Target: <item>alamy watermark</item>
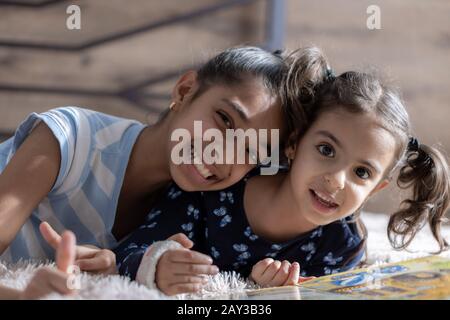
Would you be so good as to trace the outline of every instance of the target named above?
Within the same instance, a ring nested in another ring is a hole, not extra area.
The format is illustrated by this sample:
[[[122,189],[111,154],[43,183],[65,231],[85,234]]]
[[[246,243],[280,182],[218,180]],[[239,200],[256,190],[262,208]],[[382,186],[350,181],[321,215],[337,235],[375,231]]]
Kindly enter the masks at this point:
[[[66,13],[69,15],[66,20],[66,25],[67,29],[72,30],[81,30],[81,8],[77,5],[71,4],[66,9]],[[366,25],[369,30],[381,30],[381,8],[377,5],[369,5],[366,10],[366,13],[370,16],[368,16],[366,21]]]
[[[80,30],[81,28],[81,10],[79,6],[77,5],[69,5],[66,10],[66,13],[69,15],[66,20],[66,25],[67,29],[72,30]]]
[[[203,132],[201,121],[194,121],[194,135],[193,140],[190,132],[186,129],[176,129],[172,132],[170,140],[179,142],[172,148],[171,155],[171,159],[173,163],[178,165],[183,164],[246,164],[261,165],[261,175],[273,175],[277,173],[279,169],[279,129],[270,129],[270,146],[268,142],[268,129],[262,129],[257,130],[252,128],[246,130],[240,129],[226,129],[225,138],[221,130],[210,128]],[[209,142],[204,149],[204,142]],[[270,155],[267,153],[270,147]]]
[[[70,275],[67,279],[66,284],[67,288],[71,290],[80,290],[81,288],[81,271],[78,265],[70,265],[68,268],[67,273]]]
[[[368,16],[366,21],[366,25],[369,30],[376,30],[374,29],[380,30],[381,28],[381,10],[379,6],[377,5],[370,5],[369,7],[368,5],[366,12],[369,16]]]

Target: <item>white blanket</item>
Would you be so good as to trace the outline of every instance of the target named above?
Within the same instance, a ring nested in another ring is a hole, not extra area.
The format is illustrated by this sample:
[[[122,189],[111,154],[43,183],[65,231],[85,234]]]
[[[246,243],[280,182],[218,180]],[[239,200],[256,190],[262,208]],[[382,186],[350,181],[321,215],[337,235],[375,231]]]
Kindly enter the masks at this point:
[[[223,272],[209,278],[209,282],[200,294],[183,294],[172,297],[166,296],[159,291],[147,288],[120,276],[97,276],[84,273],[80,277],[81,288],[77,294],[69,297],[53,294],[46,297],[48,299],[171,299],[209,299],[226,294],[237,294],[248,288],[254,288],[254,285],[246,281],[234,273]],[[389,244],[386,233],[388,217],[383,214],[364,213],[363,218],[369,233],[368,244],[368,253],[367,262],[371,264],[377,263],[396,262],[428,255],[432,252],[436,251],[437,247],[430,231],[426,228],[419,233],[412,243],[408,251],[394,251]],[[13,265],[6,266],[0,262],[0,284],[15,288],[24,288],[35,270],[40,266],[30,262],[23,262]],[[443,230],[443,236],[450,241],[450,227],[446,226]],[[450,250],[441,254],[441,256],[450,257]]]

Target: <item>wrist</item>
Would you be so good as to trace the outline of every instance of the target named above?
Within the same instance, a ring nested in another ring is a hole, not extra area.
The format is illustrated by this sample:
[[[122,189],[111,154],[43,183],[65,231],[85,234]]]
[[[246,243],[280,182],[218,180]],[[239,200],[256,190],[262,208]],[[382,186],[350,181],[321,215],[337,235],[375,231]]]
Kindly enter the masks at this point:
[[[172,240],[166,240],[164,241],[158,241],[153,243],[145,252],[143,256],[136,275],[136,281],[141,284],[146,286],[151,289],[159,289],[156,283],[156,269],[160,258],[163,254],[169,250],[178,249],[184,248],[183,246],[177,242]]]

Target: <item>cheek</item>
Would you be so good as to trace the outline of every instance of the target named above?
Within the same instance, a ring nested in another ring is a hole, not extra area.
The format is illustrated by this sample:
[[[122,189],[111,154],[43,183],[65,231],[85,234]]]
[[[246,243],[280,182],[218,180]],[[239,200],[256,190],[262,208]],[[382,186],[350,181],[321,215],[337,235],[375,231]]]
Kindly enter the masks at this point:
[[[293,165],[289,171],[289,176],[290,176],[292,192],[295,194],[297,199],[303,201],[305,196],[308,196],[307,190],[308,188],[308,184],[313,180],[313,176],[312,172],[308,170],[308,166],[301,165],[301,159],[296,159],[296,164]]]
[[[240,180],[248,173],[257,166],[253,165],[245,164],[232,164],[230,170],[230,176],[227,178],[229,179],[236,182]]]
[[[322,164],[310,154],[305,153],[301,154],[298,154],[292,164],[291,171],[292,176],[297,177],[295,178],[300,179],[305,182],[306,182],[319,176],[325,171]]]
[[[343,208],[346,213],[346,215],[350,214],[354,212],[361,207],[361,206],[367,198],[369,194],[369,188],[365,187],[357,186],[352,186],[347,188],[347,190],[345,200],[345,204]]]

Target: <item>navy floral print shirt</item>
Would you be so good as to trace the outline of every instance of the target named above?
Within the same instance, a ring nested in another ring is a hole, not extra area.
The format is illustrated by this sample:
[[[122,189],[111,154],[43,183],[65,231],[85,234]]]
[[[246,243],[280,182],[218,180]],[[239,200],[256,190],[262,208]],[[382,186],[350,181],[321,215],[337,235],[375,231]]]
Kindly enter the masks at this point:
[[[297,261],[300,265],[302,276],[321,276],[349,270],[362,259],[361,240],[351,216],[324,226],[320,226],[313,230],[285,242],[271,242],[254,234],[247,220],[243,204],[243,197],[247,178],[236,184],[222,191],[196,192],[185,192],[173,183],[163,198],[156,204],[147,217],[145,223],[121,242],[115,250],[118,269],[120,274],[135,279],[140,262],[146,250],[153,242],[166,239],[172,235],[181,232],[187,235],[194,243],[194,250],[210,255],[221,271],[235,271],[248,278],[253,266],[259,261],[268,257],[279,260]]]

